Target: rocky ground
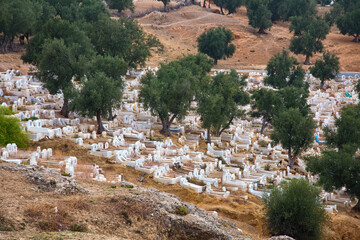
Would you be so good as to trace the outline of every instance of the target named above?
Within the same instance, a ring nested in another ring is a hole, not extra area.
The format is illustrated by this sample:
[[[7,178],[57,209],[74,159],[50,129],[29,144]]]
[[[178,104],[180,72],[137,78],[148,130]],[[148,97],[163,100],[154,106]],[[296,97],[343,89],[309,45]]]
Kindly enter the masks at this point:
[[[184,202],[177,196],[159,191],[153,188],[143,188],[127,182],[111,185],[107,184],[87,183],[89,190],[85,189],[72,179],[61,175],[56,171],[39,167],[9,164],[0,162],[0,181],[2,188],[0,199],[1,204],[0,221],[0,239],[7,239],[124,239],[252,239],[244,234],[231,222],[214,217],[206,211],[199,208],[193,204]]]

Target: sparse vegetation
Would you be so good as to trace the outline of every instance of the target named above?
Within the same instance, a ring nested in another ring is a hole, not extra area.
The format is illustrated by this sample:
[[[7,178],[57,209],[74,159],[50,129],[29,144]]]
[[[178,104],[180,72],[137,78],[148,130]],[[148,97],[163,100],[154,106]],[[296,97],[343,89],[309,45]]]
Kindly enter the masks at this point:
[[[183,206],[177,206],[176,211],[175,209],[175,213],[179,215],[184,216],[190,213],[189,209],[187,207]]]

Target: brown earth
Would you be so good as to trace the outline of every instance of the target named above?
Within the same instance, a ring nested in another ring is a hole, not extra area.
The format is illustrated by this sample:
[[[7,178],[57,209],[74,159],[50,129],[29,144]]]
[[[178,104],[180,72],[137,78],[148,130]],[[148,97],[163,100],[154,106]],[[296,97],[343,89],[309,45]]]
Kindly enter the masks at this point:
[[[222,15],[213,12],[217,8],[213,4],[211,9],[204,8],[197,6],[191,6],[167,13],[154,12],[138,20],[146,32],[156,35],[165,47],[165,51],[161,54],[154,55],[149,61],[149,65],[156,65],[162,61],[170,61],[180,56],[197,52],[197,45],[196,40],[199,35],[210,28],[221,26],[231,29],[235,36],[234,43],[236,47],[236,51],[233,57],[226,60],[220,60],[216,68],[257,69],[264,69],[267,63],[272,56],[283,49],[288,49],[289,43],[292,35],[289,31],[289,22],[279,22],[273,25],[271,30],[267,31],[268,34],[260,34],[248,24],[245,7],[241,7],[236,14],[228,15]],[[325,49],[337,54],[340,59],[341,71],[360,71],[360,63],[358,59],[360,51],[360,44],[352,42],[352,37],[341,35],[337,28],[334,26],[324,42]],[[303,55],[295,56],[299,62],[304,62],[305,58]],[[330,9],[327,7],[322,7],[319,11],[321,14]],[[312,59],[312,63],[322,55],[317,53]]]
[[[54,153],[77,157],[79,164],[97,164],[105,171],[105,175],[108,179],[112,176],[122,174],[125,181],[130,182],[142,187],[155,189],[178,196],[182,201],[192,203],[201,208],[210,211],[217,211],[221,219],[228,220],[232,222],[246,234],[254,238],[262,238],[269,237],[263,210],[264,205],[261,199],[240,191],[232,193],[231,197],[224,199],[217,199],[204,194],[198,194],[179,185],[167,185],[155,182],[150,175],[135,170],[135,169],[118,164],[111,164],[106,158],[91,156],[88,150],[75,144],[68,140],[45,140],[32,144],[31,149],[35,150],[37,145],[43,148],[53,148]],[[101,210],[106,205],[111,203],[111,197],[119,196],[129,189],[117,188],[112,188],[110,184],[95,182],[88,179],[82,180],[77,180],[79,184],[89,190],[93,194],[81,196],[61,196],[50,193],[34,193],[33,186],[14,173],[0,171],[0,184],[2,188],[0,196],[0,205],[5,206],[7,216],[17,215],[16,219],[11,221],[18,231],[23,221],[30,221],[28,215],[19,215],[19,211],[26,212],[26,209],[40,208],[50,209],[56,205],[64,207],[67,212],[72,212],[81,225],[91,229],[85,232],[85,236],[89,235],[89,239],[100,239],[101,232],[110,237],[111,231],[108,226],[101,228],[102,220],[109,224]],[[333,240],[342,239],[360,239],[360,214],[341,208],[338,213],[331,216],[331,221],[326,226],[325,239]],[[143,224],[151,224],[146,221],[141,221],[124,234],[131,234],[136,237],[137,231],[148,232],[147,228],[143,229]],[[35,230],[39,231],[39,221],[34,223],[24,223],[28,226],[29,234],[33,236]],[[86,211],[81,210],[75,213],[68,208],[77,202],[80,208],[84,207]],[[248,200],[243,199],[246,194]],[[95,226],[100,226],[94,231]],[[94,222],[94,216],[98,222]],[[35,202],[35,205],[29,204]],[[11,234],[20,234],[16,232]]]

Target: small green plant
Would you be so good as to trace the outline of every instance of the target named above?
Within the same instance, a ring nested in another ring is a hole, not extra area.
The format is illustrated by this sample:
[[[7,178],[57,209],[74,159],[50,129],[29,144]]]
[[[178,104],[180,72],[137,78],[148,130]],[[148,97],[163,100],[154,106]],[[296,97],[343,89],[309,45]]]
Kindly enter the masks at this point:
[[[206,186],[205,182],[194,177],[191,178],[187,177],[187,181],[194,184],[201,186]]]
[[[264,168],[264,170],[269,171],[270,171],[270,165],[268,164],[266,164]]]
[[[184,216],[190,213],[190,211],[187,207],[183,206],[177,206],[176,211],[175,209],[175,213],[179,215]]]
[[[267,147],[268,143],[265,141],[264,140],[260,140],[259,142],[259,146],[262,147]]]
[[[250,50],[250,52],[255,52],[255,50]]]
[[[32,121],[40,119],[37,117],[33,116],[29,118],[24,118],[23,121],[27,121],[32,120]]]
[[[126,188],[130,189],[134,188],[134,186],[129,184],[125,185],[121,185],[122,188]]]
[[[205,170],[207,166],[205,163],[203,164],[202,165],[201,163],[200,168]]]
[[[76,224],[74,224],[70,226],[70,231],[77,232],[85,232],[85,228],[84,226],[79,224],[80,225]]]
[[[61,173],[62,176],[70,177],[72,176],[68,173]]]
[[[115,189],[116,187],[117,186],[113,185],[109,187]]]

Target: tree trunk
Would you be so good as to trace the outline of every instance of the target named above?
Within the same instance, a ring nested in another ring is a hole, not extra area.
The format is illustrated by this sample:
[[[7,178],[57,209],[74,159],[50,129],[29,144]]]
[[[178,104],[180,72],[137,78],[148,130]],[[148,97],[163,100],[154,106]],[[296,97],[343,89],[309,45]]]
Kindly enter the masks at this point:
[[[220,6],[221,14],[224,15],[223,9],[222,6]]]
[[[207,0],[204,0],[203,4],[203,8],[206,8],[206,3],[205,5],[206,1]]]
[[[232,116],[227,124],[224,128],[222,128],[220,132],[217,132],[217,136],[220,137],[224,130],[228,128],[232,122],[234,118],[233,116]]]
[[[168,5],[164,4],[164,12],[167,12],[167,6]]]
[[[104,130],[104,128],[102,124],[101,116],[100,111],[97,111],[96,117],[97,119],[98,128],[97,130],[97,134],[102,134],[102,133]]]
[[[261,29],[260,27],[258,33],[261,34],[266,34],[265,30],[263,30],[265,29],[261,27]]]
[[[321,80],[320,87],[320,89],[324,89],[324,84],[325,80]]]
[[[210,8],[211,7],[210,2],[212,0],[209,0],[209,3],[208,8]]]
[[[217,65],[218,61],[217,59],[214,59],[214,65]]]
[[[64,103],[62,108],[60,112],[61,115],[67,118],[69,115],[68,103],[68,99],[64,97]]]
[[[294,164],[295,162],[296,156],[292,156],[291,151],[291,149],[289,149],[288,152],[288,157],[289,161],[288,166],[291,168],[289,169],[293,169],[294,168]]]
[[[207,143],[211,143],[211,137],[210,128],[208,128],[207,131]]]
[[[307,54],[306,59],[304,63],[306,65],[311,65],[310,59],[310,55],[309,57]]]
[[[266,120],[264,118],[263,120],[262,125],[260,133],[263,134],[264,131],[267,126]]]
[[[356,34],[355,37],[354,42],[359,42],[359,34]]]
[[[170,130],[170,126],[168,122],[164,121],[162,121],[162,126],[163,126],[160,132],[162,134],[166,136],[170,136],[171,135]]]

